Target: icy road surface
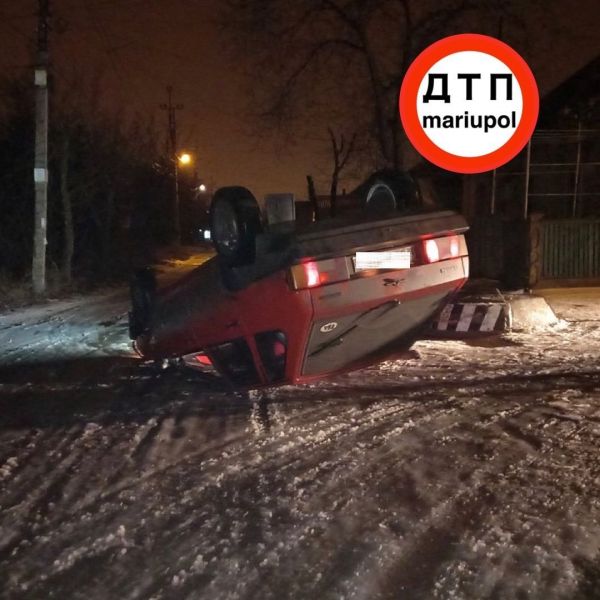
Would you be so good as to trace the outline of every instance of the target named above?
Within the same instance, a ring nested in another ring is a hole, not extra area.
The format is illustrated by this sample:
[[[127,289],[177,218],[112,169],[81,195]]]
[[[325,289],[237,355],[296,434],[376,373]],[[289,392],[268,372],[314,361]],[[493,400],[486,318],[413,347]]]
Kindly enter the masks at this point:
[[[410,356],[317,385],[247,395],[230,393],[219,381],[180,371],[157,373],[131,356],[126,337],[126,293],[118,292],[0,316],[0,598],[5,599],[286,599],[594,599],[600,598],[600,313],[596,300],[557,300],[564,323],[550,332],[513,334],[496,340],[419,342]]]

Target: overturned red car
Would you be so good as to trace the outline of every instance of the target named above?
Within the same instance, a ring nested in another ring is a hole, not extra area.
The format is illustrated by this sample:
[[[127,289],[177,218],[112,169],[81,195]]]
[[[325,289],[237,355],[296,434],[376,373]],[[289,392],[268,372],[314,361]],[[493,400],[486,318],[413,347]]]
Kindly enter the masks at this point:
[[[377,362],[411,346],[425,326],[467,280],[469,265],[465,239],[466,221],[454,211],[424,210],[417,187],[405,173],[377,172],[348,197],[353,208],[336,217],[301,225],[293,220],[293,198],[283,221],[265,220],[253,195],[243,187],[222,188],[215,193],[211,208],[211,232],[217,255],[171,286],[157,290],[151,271],[138,272],[132,283],[132,309],[130,313],[130,335],[138,352],[146,359],[185,359],[186,364],[210,365],[236,386],[251,387],[303,383]]]

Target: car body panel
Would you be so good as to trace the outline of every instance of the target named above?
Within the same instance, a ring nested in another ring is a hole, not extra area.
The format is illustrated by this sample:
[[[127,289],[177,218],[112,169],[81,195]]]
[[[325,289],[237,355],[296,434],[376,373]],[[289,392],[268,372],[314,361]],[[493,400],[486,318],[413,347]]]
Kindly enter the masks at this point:
[[[228,286],[227,266],[216,256],[174,284],[159,291],[153,307],[151,325],[135,341],[140,355],[152,359],[174,358],[201,353],[209,358],[217,370],[238,385],[250,387],[288,383],[303,383],[368,364],[398,349],[409,347],[425,324],[465,282],[468,276],[468,254],[462,233],[467,229],[464,220],[455,214],[438,213],[424,216],[421,222],[412,215],[408,220],[408,229],[403,232],[401,218],[329,229],[296,237],[293,244],[321,252],[316,255],[298,255],[266,274],[255,275],[241,286]],[[407,269],[379,269],[357,272],[354,262],[354,249],[372,250],[381,248],[410,249],[414,266]],[[433,229],[442,248],[452,235],[458,254],[429,264],[422,245],[431,234],[424,234],[423,221],[436,224]],[[324,284],[297,290],[290,274],[294,265],[304,266],[309,260],[322,269]],[[267,356],[271,344],[280,354]],[[382,240],[383,230],[396,241]]]

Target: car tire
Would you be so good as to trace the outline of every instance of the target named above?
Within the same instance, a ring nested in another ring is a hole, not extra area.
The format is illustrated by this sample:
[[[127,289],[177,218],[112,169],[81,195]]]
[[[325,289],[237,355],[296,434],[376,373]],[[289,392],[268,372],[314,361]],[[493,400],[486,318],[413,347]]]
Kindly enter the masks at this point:
[[[417,205],[418,199],[418,191],[414,182],[410,176],[403,172],[390,170],[378,172],[372,175],[367,182],[368,186],[363,205],[364,212],[371,216],[384,216],[396,211],[405,211]]]
[[[239,186],[219,188],[215,194],[211,204],[210,213],[211,235],[215,249],[220,257],[230,266],[239,266],[254,263],[256,248],[255,240],[258,234],[262,232],[262,227],[259,206],[254,196],[247,188]]]

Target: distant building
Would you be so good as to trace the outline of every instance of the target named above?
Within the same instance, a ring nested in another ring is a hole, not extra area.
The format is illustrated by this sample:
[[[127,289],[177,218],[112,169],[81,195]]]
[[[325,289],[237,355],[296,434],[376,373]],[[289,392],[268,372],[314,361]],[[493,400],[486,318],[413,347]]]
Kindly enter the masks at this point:
[[[462,211],[470,222],[469,242],[473,276],[499,279],[510,287],[534,287],[540,285],[580,284],[600,282],[600,57],[597,57],[541,99],[538,124],[530,143],[511,162],[492,172],[462,177],[463,191]]]
[[[527,147],[514,159],[494,172],[464,177],[463,211],[467,217],[489,214],[496,214],[509,218],[524,218],[533,212],[556,218],[600,216],[600,56],[591,61],[568,79],[542,98],[538,123],[528,152]]]

